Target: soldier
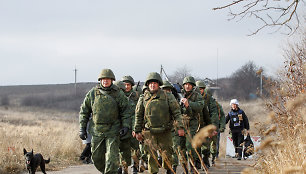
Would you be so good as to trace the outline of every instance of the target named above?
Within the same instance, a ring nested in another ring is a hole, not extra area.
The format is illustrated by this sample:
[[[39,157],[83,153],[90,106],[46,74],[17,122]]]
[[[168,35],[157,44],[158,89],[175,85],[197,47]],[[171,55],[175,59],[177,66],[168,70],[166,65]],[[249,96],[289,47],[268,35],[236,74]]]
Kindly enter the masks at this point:
[[[129,138],[128,141],[123,141],[123,143],[121,143],[121,145],[125,150],[125,156],[123,152],[123,155],[125,160],[127,164],[127,166],[131,165],[131,148],[133,149],[133,153],[134,159],[133,157],[132,173],[134,174],[138,173],[138,166],[140,157],[139,150],[139,143],[136,139],[132,138],[133,139]],[[123,76],[121,80],[124,82],[125,86],[125,94],[128,99],[130,106],[131,110],[131,114],[132,126],[134,125],[135,121],[135,110],[137,102],[139,98],[139,95],[133,90],[133,86],[135,86],[135,84],[134,80],[131,76],[127,75],[128,76]],[[134,160],[136,156],[137,160],[135,162]]]
[[[242,144],[244,139],[243,130],[246,129],[248,135],[249,125],[248,119],[247,117],[243,110],[242,111],[239,107],[239,103],[237,99],[233,99],[230,101],[231,109],[231,110],[226,117],[226,124],[230,121],[229,127],[231,131],[232,135],[233,142],[235,149],[236,156],[238,157],[238,160],[241,160],[242,156],[242,148],[241,144]]]
[[[149,146],[148,153],[148,164],[149,172],[155,174],[159,171],[157,159],[157,152],[158,150],[161,154],[165,153],[162,166],[167,170],[167,174],[172,173],[171,164],[172,166],[172,155],[173,151],[172,147],[171,134],[171,130],[173,126],[173,120],[178,122],[179,127],[181,127],[181,115],[179,106],[174,96],[170,93],[165,92],[160,89],[160,87],[163,83],[161,78],[159,74],[155,72],[151,72],[147,77],[145,83],[149,90],[144,93],[139,99],[136,107],[135,114],[136,121],[135,119],[134,131],[133,135],[135,136],[137,140],[141,142],[145,139],[145,143]],[[184,136],[184,130],[181,128],[179,128],[178,132],[180,136]]]
[[[216,137],[214,142],[214,137],[212,142],[211,145],[212,162],[213,165],[216,157],[217,158],[218,158],[219,152],[220,133],[223,133],[225,129],[225,114],[221,105],[221,104],[216,101],[216,103],[218,111],[219,125],[219,129],[218,133],[217,138]]]
[[[199,151],[197,150],[199,149],[193,149],[191,143],[191,141],[193,137],[199,130],[203,121],[201,112],[202,112],[204,106],[204,102],[200,93],[197,92],[195,86],[196,86],[194,78],[190,76],[184,78],[183,83],[183,87],[182,94],[183,92],[183,97],[181,100],[182,112],[185,118],[185,122],[184,125],[186,130],[189,134],[186,135],[186,143],[187,153],[188,159],[191,164],[191,172],[193,172],[193,166],[200,170],[201,166],[201,165],[199,157],[195,150]],[[186,164],[184,164],[185,169],[186,168]]]
[[[196,83],[204,100],[204,108],[208,110],[204,110],[202,111],[206,113],[202,113],[207,115],[207,111],[210,119],[210,120],[206,122],[209,122],[209,124],[212,124],[216,126],[218,130],[219,125],[218,116],[218,115],[216,103],[212,97],[211,93],[210,92],[206,87],[205,83],[201,81],[197,81]],[[209,160],[210,152],[210,148],[212,140],[212,138],[209,138],[206,143],[205,142],[201,148],[201,150],[203,157],[203,161],[207,168],[211,167],[210,166]]]
[[[115,79],[115,76],[111,69],[103,69],[98,78],[99,84],[88,92],[81,106],[79,116],[80,128],[79,135],[82,140],[86,139],[87,135],[86,130],[87,123],[92,114],[93,125],[92,130],[92,159],[95,166],[101,173],[108,174],[112,174],[116,173],[119,166],[119,152],[120,136],[122,137],[126,135],[131,126],[131,124],[128,101],[124,94],[117,86],[112,84]]]
[[[172,155],[173,161],[172,169],[173,167],[174,172],[176,172],[176,169],[178,165],[178,158],[177,154],[181,153],[180,152],[180,142],[180,138],[181,138],[178,134],[175,128],[175,126],[174,125],[171,131],[172,133],[173,148],[174,152]],[[173,92],[174,90],[176,91],[169,81],[163,81],[163,86],[160,88],[165,91],[173,94],[178,102],[179,102],[179,97],[177,93]]]

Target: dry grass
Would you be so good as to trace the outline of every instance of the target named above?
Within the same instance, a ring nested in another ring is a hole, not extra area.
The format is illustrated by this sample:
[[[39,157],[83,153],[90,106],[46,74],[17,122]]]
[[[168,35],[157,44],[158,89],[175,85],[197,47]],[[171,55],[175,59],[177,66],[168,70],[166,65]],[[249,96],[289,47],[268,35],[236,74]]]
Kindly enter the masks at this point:
[[[78,136],[77,129],[78,131],[78,120],[77,113],[69,112],[58,112],[51,110],[45,110],[32,108],[30,111],[29,108],[24,109],[16,108],[0,108],[0,153],[1,157],[0,162],[0,173],[19,173],[25,170],[25,163],[23,155],[23,148],[26,148],[29,152],[32,148],[35,153],[41,153],[46,160],[49,156],[51,158],[51,162],[46,165],[47,170],[57,170],[69,165],[78,163],[78,157],[82,149],[82,144]]]
[[[261,130],[265,136],[261,146],[257,150],[260,155],[254,168],[257,173],[306,173],[306,136],[305,131],[306,121],[305,117],[306,113],[306,96],[305,92],[306,86],[305,70],[306,64],[306,32],[301,34],[300,39],[293,44],[289,44],[284,56],[286,60],[284,68],[281,72],[278,81],[274,81],[268,84],[271,86],[271,97],[267,99],[266,103],[270,110],[269,119],[265,122],[259,123],[267,128]]]

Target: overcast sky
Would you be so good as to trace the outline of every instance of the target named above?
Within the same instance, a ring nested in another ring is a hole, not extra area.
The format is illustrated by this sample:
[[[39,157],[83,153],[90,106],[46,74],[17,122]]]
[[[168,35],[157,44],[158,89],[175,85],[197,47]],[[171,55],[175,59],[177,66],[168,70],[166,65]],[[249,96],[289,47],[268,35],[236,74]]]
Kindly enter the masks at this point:
[[[263,66],[268,74],[273,74],[283,61],[281,50],[282,43],[286,41],[287,36],[279,34],[270,34],[265,30],[254,36],[246,36],[259,25],[257,20],[244,20],[240,22],[228,21],[228,10],[213,11],[212,8],[229,2],[225,0],[212,1],[202,0],[103,0],[29,0],[25,1],[9,0],[0,0],[0,58],[1,62],[0,75],[0,85],[20,85],[43,84],[74,83],[74,66],[78,69],[78,82],[93,82],[97,80],[98,75],[103,68],[109,68],[113,70],[117,79],[121,79],[122,75],[132,75],[136,81],[144,81],[149,72],[159,72],[161,63],[169,76],[177,69],[185,65],[192,70],[193,75],[203,78],[212,78],[229,76],[236,70],[249,61],[253,61],[259,66]]]

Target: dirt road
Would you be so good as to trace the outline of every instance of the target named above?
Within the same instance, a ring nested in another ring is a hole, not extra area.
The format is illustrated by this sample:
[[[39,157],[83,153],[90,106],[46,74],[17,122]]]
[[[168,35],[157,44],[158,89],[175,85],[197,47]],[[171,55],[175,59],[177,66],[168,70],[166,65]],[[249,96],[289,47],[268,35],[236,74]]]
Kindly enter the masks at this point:
[[[235,157],[235,159],[231,158],[218,158],[216,162],[215,166],[211,167],[208,172],[208,173],[213,174],[223,174],[225,173],[230,174],[234,174],[241,173],[241,171],[245,168],[251,167],[251,166],[254,162],[250,159],[238,161]],[[99,174],[99,173],[92,164],[89,165],[71,166],[63,170],[59,171],[50,171],[46,173],[50,174]],[[182,168],[178,166],[177,173],[179,173],[179,174],[183,172]],[[165,170],[161,169],[160,170],[159,174],[165,173]],[[200,170],[200,173],[202,174],[206,173],[202,170]],[[145,171],[144,173],[146,174],[149,172]]]

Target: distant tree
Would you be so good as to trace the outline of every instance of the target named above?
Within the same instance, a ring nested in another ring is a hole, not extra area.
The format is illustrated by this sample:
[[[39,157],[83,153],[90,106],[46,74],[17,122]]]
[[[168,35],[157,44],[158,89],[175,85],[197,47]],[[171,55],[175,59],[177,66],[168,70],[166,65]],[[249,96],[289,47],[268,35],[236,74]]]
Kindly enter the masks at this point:
[[[225,99],[235,98],[244,99],[249,99],[251,93],[252,94],[257,94],[260,86],[260,77],[257,73],[259,69],[263,69],[257,67],[254,62],[250,61],[237,70],[228,78],[224,78],[219,80],[219,85],[221,88],[217,95]]]
[[[298,7],[303,5],[304,0],[288,0],[284,1],[278,0],[232,0],[232,1],[223,6],[213,8],[213,10],[225,9],[229,9],[230,20],[236,19],[241,20],[245,18],[254,18],[262,22],[261,26],[251,33],[250,35],[256,34],[261,30],[267,27],[271,28],[273,27],[277,27],[276,32],[282,28],[289,29],[288,35],[292,33],[299,27],[300,22],[298,14]]]
[[[186,76],[191,76],[191,71],[185,64],[183,67],[177,68],[177,69],[173,74],[169,76],[169,81],[170,79],[171,83],[178,83],[182,84],[183,80]]]

